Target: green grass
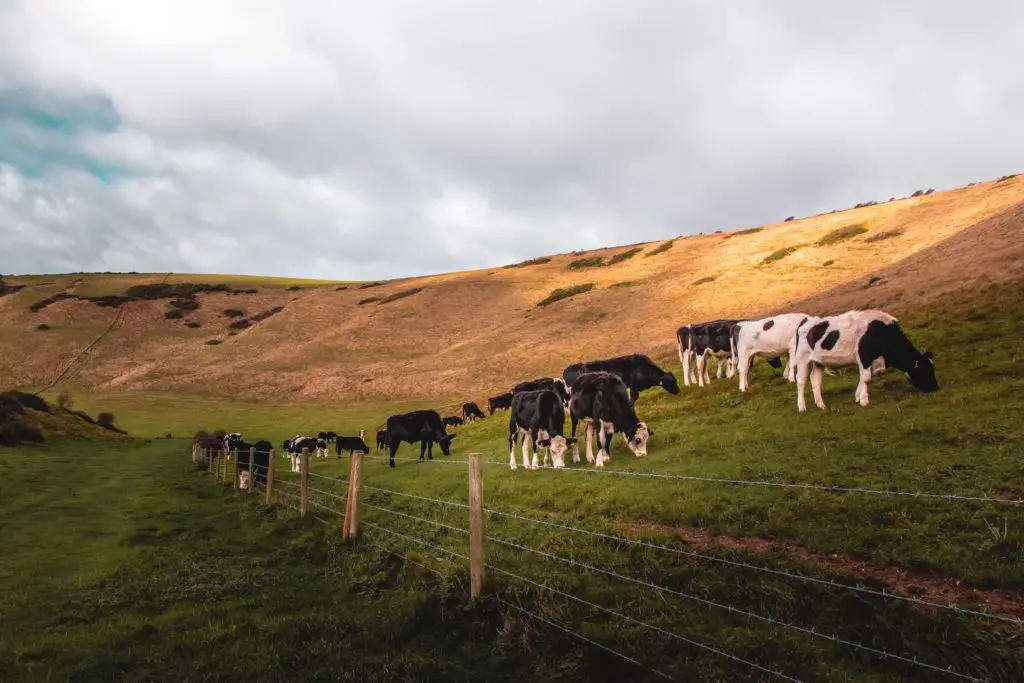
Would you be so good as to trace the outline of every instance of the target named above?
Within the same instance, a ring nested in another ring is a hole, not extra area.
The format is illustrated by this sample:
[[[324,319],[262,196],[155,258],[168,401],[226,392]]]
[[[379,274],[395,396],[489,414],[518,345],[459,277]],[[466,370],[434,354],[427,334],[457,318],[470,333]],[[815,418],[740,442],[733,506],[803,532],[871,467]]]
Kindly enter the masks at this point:
[[[775,250],[773,252],[763,259],[762,264],[766,265],[783,259],[794,253],[802,247],[802,245],[794,245]]]
[[[612,256],[608,262],[609,266],[617,264],[633,258],[643,250],[642,247],[634,247],[619,253]]]
[[[594,287],[593,283],[585,283],[577,285],[553,290],[549,295],[536,304],[540,307],[545,307],[558,301],[591,291]]]
[[[0,680],[169,679],[334,679],[341,670],[352,680],[656,680],[639,670],[500,605],[498,598],[516,603],[682,680],[753,681],[765,678],[741,665],[655,635],[489,569],[487,599],[470,607],[465,597],[465,563],[437,561],[435,553],[370,526],[386,528],[465,553],[465,535],[376,509],[385,508],[465,529],[465,512],[365,488],[363,537],[355,546],[339,547],[336,531],[284,518],[190,470],[183,442],[160,442],[127,446],[51,445],[39,450],[0,450],[0,615]],[[915,491],[1020,496],[1024,378],[1024,298],[1019,288],[981,290],[972,300],[944,301],[899,318],[918,349],[934,349],[941,391],[920,395],[896,369],[873,378],[870,407],[853,404],[854,373],[825,377],[826,412],[795,413],[794,387],[757,361],[748,393],[740,394],[731,380],[672,396],[657,388],[642,394],[636,410],[655,430],[646,460],[630,456],[617,435],[609,470]],[[452,456],[420,464],[417,449],[402,445],[396,469],[372,454],[363,468],[366,485],[434,498],[466,501],[466,453],[484,453],[486,507],[617,534],[640,522],[747,538],[778,539],[818,554],[864,562],[868,576],[831,572],[781,552],[715,551],[689,546],[666,533],[646,532],[644,538],[681,550],[883,589],[870,568],[889,564],[918,575],[1019,592],[1024,588],[1024,509],[999,505],[584,473],[508,470],[506,413],[456,430]],[[503,546],[499,538],[746,610],[995,681],[1020,681],[1024,675],[1024,657],[1007,632],[963,615],[927,610],[751,570],[487,515],[488,563],[805,680],[866,681],[937,681],[936,673],[879,660],[821,640]],[[394,406],[234,404],[214,397],[72,395],[79,409],[116,412],[119,426],[145,436],[222,427],[277,440],[301,431],[373,429]],[[317,475],[341,476],[349,462],[332,458],[311,464]],[[373,541],[393,547],[403,560],[371,547]],[[678,373],[678,362],[668,356],[654,359]],[[335,499],[317,493],[319,503],[337,507]]]
[[[828,246],[846,241],[869,231],[863,224],[858,223],[838,228],[830,231],[816,242],[816,246]]]

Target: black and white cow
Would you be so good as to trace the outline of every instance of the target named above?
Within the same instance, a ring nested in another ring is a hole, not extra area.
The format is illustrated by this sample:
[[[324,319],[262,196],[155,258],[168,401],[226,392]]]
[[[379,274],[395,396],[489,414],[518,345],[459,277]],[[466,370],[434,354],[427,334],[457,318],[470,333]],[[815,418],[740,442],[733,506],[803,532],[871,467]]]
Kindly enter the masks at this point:
[[[345,436],[339,435],[335,437],[335,447],[337,458],[340,459],[342,452],[348,450],[350,458],[355,451],[359,451],[365,454],[369,453],[369,449],[362,436]]]
[[[479,407],[475,402],[467,402],[462,407],[462,417],[465,422],[470,422],[479,419],[483,419],[485,416]]]
[[[519,383],[512,389],[513,396],[521,392],[529,391],[550,390],[554,391],[562,401],[564,407],[568,407],[569,394],[568,387],[565,379],[560,378],[541,378]]]
[[[564,432],[565,408],[561,395],[550,389],[515,392],[510,412],[509,434],[510,468],[516,471],[515,448],[517,438],[522,435],[522,459],[524,469],[538,469],[537,448],[541,447],[545,449],[543,463],[546,467],[549,460],[554,468],[564,468],[564,456],[569,445],[575,444],[576,438],[565,439]],[[529,447],[532,443],[533,449],[532,465],[529,456]]]
[[[733,324],[730,331],[731,335],[732,354],[736,360],[736,367],[739,377],[739,387],[744,393],[749,386],[749,372],[753,357],[758,356],[777,360],[784,354],[788,357],[784,374],[788,382],[795,382],[795,367],[794,360],[797,329],[812,317],[801,313],[787,313],[757,320],[741,321]]]
[[[420,460],[424,459],[424,453],[432,460],[432,447],[434,443],[438,443],[445,457],[450,454],[450,441],[455,438],[456,434],[447,434],[443,423],[439,414],[433,410],[419,410],[403,414],[390,416],[387,420],[386,427],[386,439],[390,457],[389,461],[390,467],[395,467],[395,453],[402,442],[412,443],[421,442]]]
[[[231,441],[242,441],[242,434],[238,432],[225,433],[222,439],[221,450],[229,461],[231,457],[231,449],[229,445]]]
[[[254,482],[258,484],[266,484],[270,456],[273,449],[272,443],[263,439],[250,444],[244,441],[239,433],[232,433],[226,441],[230,451],[236,451],[238,455],[237,465],[239,480],[239,488],[245,490]],[[250,453],[253,456],[250,463]]]
[[[570,386],[570,403],[571,437],[575,439],[578,423],[582,421],[587,424],[587,461],[601,468],[610,460],[611,437],[617,432],[622,433],[630,449],[638,457],[646,457],[648,439],[655,432],[638,419],[625,384],[617,375],[605,371],[580,374]],[[595,461],[592,449],[593,437],[595,429],[598,433],[599,451]],[[578,443],[574,443],[573,463],[579,463]]]
[[[459,426],[463,425],[464,421],[461,416],[448,416],[443,418],[443,422],[445,426]]]
[[[695,367],[694,381],[701,387],[710,382],[708,370],[708,360],[713,356],[717,361],[716,378],[721,378],[723,369],[726,369],[726,377],[731,378],[734,372],[735,360],[732,353],[731,327],[741,321],[726,319],[681,326],[676,334],[678,352],[683,368],[684,387],[691,384],[690,373],[692,360]]]
[[[387,430],[378,430],[376,436],[376,447],[378,451],[387,447]]]
[[[322,439],[329,443],[333,442],[338,436],[337,432],[329,431],[324,432],[319,432],[317,436],[318,439]]]
[[[905,372],[913,386],[924,392],[933,392],[939,389],[930,352],[919,353],[902,330],[897,319],[882,310],[854,310],[835,316],[825,317],[813,324],[809,321],[798,328],[795,356],[798,412],[806,412],[805,389],[809,373],[815,404],[822,410],[827,409],[820,392],[825,368],[856,365],[859,371],[859,381],[854,398],[863,408],[869,404],[868,385],[873,374],[891,366]]]
[[[511,406],[513,395],[512,393],[506,393],[488,399],[488,414],[492,416],[496,410],[503,409],[509,409]]]
[[[635,403],[641,391],[660,386],[673,395],[678,395],[680,392],[677,380],[672,373],[664,371],[647,356],[642,354],[633,354],[603,360],[591,361],[568,366],[563,372],[563,378],[569,389],[570,399],[574,391],[571,387],[580,375],[593,372],[609,372],[619,377],[627,387],[631,403]]]
[[[307,437],[298,435],[285,442],[285,450],[287,454],[291,458],[292,472],[300,472],[300,454],[303,449],[313,453],[318,457],[327,457],[327,443],[325,439],[317,437]]]

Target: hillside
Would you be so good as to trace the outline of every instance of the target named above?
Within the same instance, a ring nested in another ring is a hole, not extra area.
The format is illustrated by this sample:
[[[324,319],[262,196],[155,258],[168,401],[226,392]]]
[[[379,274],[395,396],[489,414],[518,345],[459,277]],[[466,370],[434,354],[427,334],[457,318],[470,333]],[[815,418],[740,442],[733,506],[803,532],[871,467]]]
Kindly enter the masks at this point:
[[[682,323],[722,317],[748,317],[798,307],[811,313],[828,313],[856,306],[883,306],[897,313],[951,291],[1024,279],[1024,176],[750,229],[555,256],[532,264],[374,283],[325,282],[230,276],[147,274],[86,274],[6,278],[7,294],[0,297],[0,386],[41,388],[55,384],[88,393],[174,390],[260,400],[382,401],[420,399],[455,401],[502,391],[523,377],[556,372],[573,361],[639,350],[662,358],[672,352],[674,330]],[[590,290],[546,306],[536,305],[555,290],[590,285]],[[188,283],[204,285],[205,292],[180,289]],[[142,285],[178,285],[179,289],[154,287],[131,290]]]

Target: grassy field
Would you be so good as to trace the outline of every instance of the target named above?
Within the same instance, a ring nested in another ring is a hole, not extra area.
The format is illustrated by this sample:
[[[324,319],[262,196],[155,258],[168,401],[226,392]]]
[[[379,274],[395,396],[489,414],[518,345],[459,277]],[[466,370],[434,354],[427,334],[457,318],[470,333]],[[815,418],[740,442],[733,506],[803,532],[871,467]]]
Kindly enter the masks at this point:
[[[993,289],[903,315],[904,326],[919,349],[934,349],[941,391],[927,396],[914,392],[900,372],[888,372],[874,381],[870,408],[853,404],[853,373],[825,378],[826,413],[796,414],[794,388],[758,362],[750,391],[741,396],[732,380],[674,397],[655,389],[642,396],[637,411],[656,431],[646,460],[633,459],[617,439],[609,474],[593,473],[585,464],[560,471],[509,471],[505,413],[459,429],[451,456],[420,464],[417,451],[403,445],[396,469],[374,454],[364,466],[363,537],[351,547],[338,544],[338,513],[348,458],[312,462],[313,512],[330,524],[296,521],[285,506],[272,511],[193,470],[180,439],[111,447],[68,442],[31,450],[0,450],[0,545],[6,552],[0,575],[0,680],[163,680],[245,678],[269,680],[658,680],[654,668],[677,680],[738,681],[772,680],[749,662],[803,681],[963,681],[948,672],[995,682],[1024,680],[1020,626],[827,585],[830,580],[942,602],[947,598],[1004,615],[1024,617],[1024,510],[1022,506],[711,482],[715,478],[1018,498],[1022,489],[1024,305],[1014,291]],[[118,424],[141,436],[185,435],[196,429],[234,429],[276,441],[298,432],[373,430],[389,412],[423,405],[244,405],[209,397],[127,393],[76,397],[78,408],[116,412]],[[465,509],[398,495],[466,502],[466,453],[484,454],[488,537],[488,598],[472,606],[467,599],[465,562],[444,553],[465,554]],[[540,619],[552,620],[639,661],[636,665],[569,637]],[[502,512],[609,535],[598,537],[504,516]],[[282,505],[296,481],[278,459]],[[612,472],[696,477],[700,480],[621,476]],[[546,585],[597,605],[585,605],[528,582]],[[660,634],[605,609],[665,630]],[[908,663],[863,648],[898,654]]]

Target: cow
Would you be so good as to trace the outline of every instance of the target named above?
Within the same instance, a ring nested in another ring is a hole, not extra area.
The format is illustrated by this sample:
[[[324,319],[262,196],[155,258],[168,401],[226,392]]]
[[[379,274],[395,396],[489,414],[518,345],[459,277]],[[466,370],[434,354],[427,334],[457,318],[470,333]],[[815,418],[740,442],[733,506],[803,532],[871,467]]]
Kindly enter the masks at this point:
[[[222,438],[221,450],[229,461],[231,457],[231,448],[228,444],[233,440],[241,441],[243,435],[239,432],[233,432],[224,434]]]
[[[456,435],[446,433],[445,427],[439,414],[433,410],[416,410],[408,413],[390,416],[386,423],[386,440],[389,451],[389,466],[395,468],[395,453],[402,442],[412,443],[421,442],[420,460],[424,460],[424,452],[432,461],[432,445],[437,442],[445,456],[450,455],[450,444]]]
[[[263,439],[251,444],[243,441],[239,433],[229,434],[226,441],[229,451],[237,451],[238,455],[237,467],[240,479],[239,488],[246,489],[253,483],[258,484],[266,484],[270,456],[273,449],[272,443]],[[250,464],[250,453],[254,454]]]
[[[512,393],[507,393],[488,398],[488,414],[493,415],[498,409],[509,409],[511,406],[513,395]]]
[[[676,333],[677,348],[683,368],[684,386],[690,386],[690,361],[694,359],[696,372],[695,381],[701,388],[711,381],[706,367],[710,356],[716,358],[718,363],[716,378],[721,378],[723,369],[727,368],[726,375],[729,379],[734,375],[735,359],[732,353],[731,334],[731,326],[742,321],[722,319],[703,323],[681,326]]]
[[[319,432],[317,436],[318,439],[322,439],[329,443],[333,442],[338,436],[337,432],[330,431],[325,432]]]
[[[749,386],[749,372],[753,357],[759,355],[775,361],[784,354],[788,357],[784,375],[788,382],[795,382],[795,366],[793,362],[797,329],[812,317],[801,313],[788,313],[757,320],[740,321],[732,325],[730,330],[732,355],[736,360],[736,368],[739,378],[739,389],[744,393]]]
[[[300,472],[299,456],[303,449],[315,453],[317,457],[326,457],[327,453],[327,445],[326,440],[318,437],[316,438],[297,435],[290,440],[285,442],[285,449],[292,462],[292,472]]]
[[[536,391],[544,389],[555,391],[562,401],[565,408],[568,408],[569,395],[568,386],[566,380],[561,377],[556,378],[541,378],[519,383],[512,390],[513,396],[521,392],[530,391]]]
[[[443,422],[445,426],[460,426],[465,422],[461,416],[449,416],[443,418]]]
[[[522,456],[524,469],[538,469],[537,449],[542,446],[545,450],[543,463],[546,467],[549,460],[554,468],[559,469],[564,468],[564,457],[568,446],[576,443],[576,438],[566,439],[563,434],[565,415],[564,403],[561,395],[550,389],[515,392],[510,412],[509,437],[510,459],[509,463],[512,470],[516,470],[515,451],[516,439],[522,434]],[[529,459],[529,447],[532,443],[533,451],[532,466]]]
[[[378,430],[376,436],[376,447],[378,451],[387,447],[387,430]]]
[[[822,378],[826,367],[838,367],[855,364],[859,371],[859,381],[853,398],[863,407],[869,406],[868,385],[873,374],[891,366],[905,372],[914,387],[924,392],[933,392],[939,390],[931,352],[920,353],[905,335],[897,319],[884,311],[873,310],[851,310],[839,315],[826,317],[813,324],[806,323],[798,329],[794,361],[796,365],[797,407],[799,412],[806,412],[805,390],[809,373],[815,403],[822,411],[827,409],[821,395]]]
[[[581,374],[592,372],[609,372],[619,377],[627,387],[631,403],[635,403],[639,396],[640,392],[661,385],[669,394],[676,395],[680,393],[678,383],[674,375],[661,369],[648,356],[641,354],[634,354],[625,356],[570,365],[563,372],[563,379],[570,388],[569,395],[573,394],[572,385]]]
[[[355,451],[359,451],[365,454],[370,452],[368,446],[361,436],[339,436],[335,437],[335,447],[338,460],[341,458],[341,453],[346,450],[349,452],[350,458]]]
[[[476,419],[483,419],[485,416],[479,407],[475,402],[467,402],[462,407],[462,417],[465,422],[470,422]]]
[[[588,372],[578,376],[570,387],[570,403],[571,437],[575,440],[578,422],[585,422],[587,426],[587,461],[602,468],[610,459],[611,438],[616,431],[622,433],[631,451],[638,457],[647,457],[647,441],[654,433],[646,424],[638,419],[625,384],[621,378],[609,372]],[[596,461],[592,453],[593,434],[596,428],[598,434],[599,450]],[[579,463],[578,441],[574,444],[573,463]]]

